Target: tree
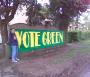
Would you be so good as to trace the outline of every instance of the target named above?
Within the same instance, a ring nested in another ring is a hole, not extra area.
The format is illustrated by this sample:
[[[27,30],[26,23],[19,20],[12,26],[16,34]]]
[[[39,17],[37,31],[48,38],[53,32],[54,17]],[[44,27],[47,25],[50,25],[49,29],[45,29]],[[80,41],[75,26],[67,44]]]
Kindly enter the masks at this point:
[[[8,39],[8,33],[7,28],[7,24],[13,19],[19,4],[19,0],[0,0],[0,28],[2,39],[3,47],[3,51],[5,51],[5,43],[7,43]]]
[[[30,20],[28,22],[30,26],[32,26],[34,21],[38,18],[34,18],[40,15],[39,11],[40,11],[42,6],[41,5],[36,3],[37,2],[32,2],[34,3],[29,4],[29,6],[28,6],[26,15],[28,16],[28,20]]]
[[[63,31],[67,32],[68,26],[71,20],[75,17],[81,15],[81,13],[86,11],[88,6],[86,5],[90,4],[90,1],[88,0],[50,0],[50,7],[51,13],[55,16],[56,24],[58,23],[59,29],[61,30],[65,30]]]
[[[49,6],[50,5],[46,4],[43,6],[42,7],[40,11],[43,15],[47,15],[47,17],[50,13]]]
[[[79,15],[83,12],[85,12],[88,6],[87,5],[87,0],[50,0],[50,5],[51,7],[50,8],[52,12],[56,17],[56,18],[59,22],[60,24],[59,25],[60,29],[66,28],[67,29],[69,22],[75,17]]]
[[[7,24],[13,19],[15,14],[18,7],[19,2],[17,1],[19,0],[5,0],[7,1],[3,0],[0,0],[0,28],[2,36],[3,42],[4,44],[7,40],[6,36],[7,38],[7,33],[6,35],[7,31]],[[6,34],[5,32],[6,30]]]
[[[27,6],[31,4],[32,3],[36,2],[36,0],[0,0],[0,28],[2,39],[3,49],[4,55],[5,53],[5,46],[8,41],[8,35],[7,26],[9,22],[13,19],[15,14],[17,10],[19,5],[22,5]]]

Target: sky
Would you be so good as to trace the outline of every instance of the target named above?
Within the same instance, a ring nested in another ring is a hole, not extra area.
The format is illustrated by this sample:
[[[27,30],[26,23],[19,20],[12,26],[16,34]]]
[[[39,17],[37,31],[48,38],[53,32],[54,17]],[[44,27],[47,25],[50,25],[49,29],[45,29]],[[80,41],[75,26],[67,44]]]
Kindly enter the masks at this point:
[[[90,8],[86,10],[89,12],[85,12],[81,14],[83,15],[80,16],[80,21],[83,25],[86,21],[89,22],[90,22]],[[85,20],[85,17],[89,18],[87,19],[89,20]]]
[[[41,3],[43,6],[46,2],[47,3],[49,4],[49,0],[38,0],[38,3]]]
[[[27,18],[28,18],[25,13],[26,13],[26,7],[23,7],[23,11],[18,12],[20,11],[18,10],[17,9],[16,15],[15,15],[13,20],[9,23],[10,25],[12,24],[19,23],[23,23],[21,22],[26,23]],[[42,5],[46,4],[45,3],[49,4],[49,0],[37,0],[39,4],[40,3]]]

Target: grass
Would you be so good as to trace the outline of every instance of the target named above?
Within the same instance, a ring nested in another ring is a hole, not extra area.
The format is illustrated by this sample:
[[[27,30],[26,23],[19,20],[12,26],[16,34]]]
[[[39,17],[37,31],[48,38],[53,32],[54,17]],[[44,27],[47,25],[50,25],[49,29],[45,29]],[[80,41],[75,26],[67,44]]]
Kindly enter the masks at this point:
[[[84,40],[80,41],[80,44],[86,45],[90,45],[90,39],[86,40],[82,41]]]
[[[80,54],[86,54],[90,55],[90,40],[84,40],[86,41],[82,41],[78,42],[78,43],[80,47],[76,48],[70,48],[68,52],[64,54],[61,60],[61,61],[66,60],[68,60],[74,57],[75,55]]]
[[[71,48],[67,53],[65,53],[64,57],[68,59],[72,58],[76,53],[76,49],[75,48]]]
[[[90,40],[84,40],[86,41],[81,41],[76,44],[81,47],[75,48],[77,47],[73,48],[75,47],[72,48],[72,46],[68,51],[61,55],[59,55],[59,54],[54,57],[52,57],[54,58],[49,60],[53,60],[49,62],[56,64],[61,63],[62,63],[71,59],[78,54],[90,54]],[[32,57],[38,58],[40,56],[34,56]],[[29,59],[34,59],[30,57]]]
[[[71,59],[72,59],[72,58],[76,53],[74,48],[72,48],[67,52],[66,52],[61,56],[59,56],[59,55],[54,58],[53,60],[54,64],[62,63],[67,61]],[[56,58],[56,59],[55,60],[55,58]]]

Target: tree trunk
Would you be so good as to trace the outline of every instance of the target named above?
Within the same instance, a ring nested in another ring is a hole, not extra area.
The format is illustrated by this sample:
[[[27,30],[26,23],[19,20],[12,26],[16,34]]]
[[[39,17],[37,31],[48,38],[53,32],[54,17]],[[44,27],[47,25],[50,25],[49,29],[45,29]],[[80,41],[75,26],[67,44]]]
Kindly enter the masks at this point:
[[[68,27],[66,26],[59,26],[59,30],[65,31],[64,32],[64,42],[66,45],[67,41],[67,33]]]
[[[8,41],[8,37],[7,24],[5,23],[1,23],[0,26],[1,35],[2,39],[2,45],[3,49],[2,47],[3,52],[2,50],[3,54],[3,57],[7,56],[6,55],[6,46]]]
[[[64,32],[64,42],[66,45],[67,42],[67,38],[68,40],[67,35],[69,34],[67,34],[69,22],[68,23],[68,19],[64,19],[60,21],[59,24],[59,30],[65,31]]]

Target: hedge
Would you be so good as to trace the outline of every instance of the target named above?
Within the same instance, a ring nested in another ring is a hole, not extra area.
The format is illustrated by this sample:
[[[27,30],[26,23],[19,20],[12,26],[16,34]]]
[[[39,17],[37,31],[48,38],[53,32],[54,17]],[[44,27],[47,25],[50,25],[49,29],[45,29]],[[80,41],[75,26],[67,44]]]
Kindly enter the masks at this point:
[[[86,40],[90,38],[90,32],[86,32],[78,31],[71,31],[73,32],[68,32],[68,41],[69,43],[73,42],[77,42],[81,40]]]

